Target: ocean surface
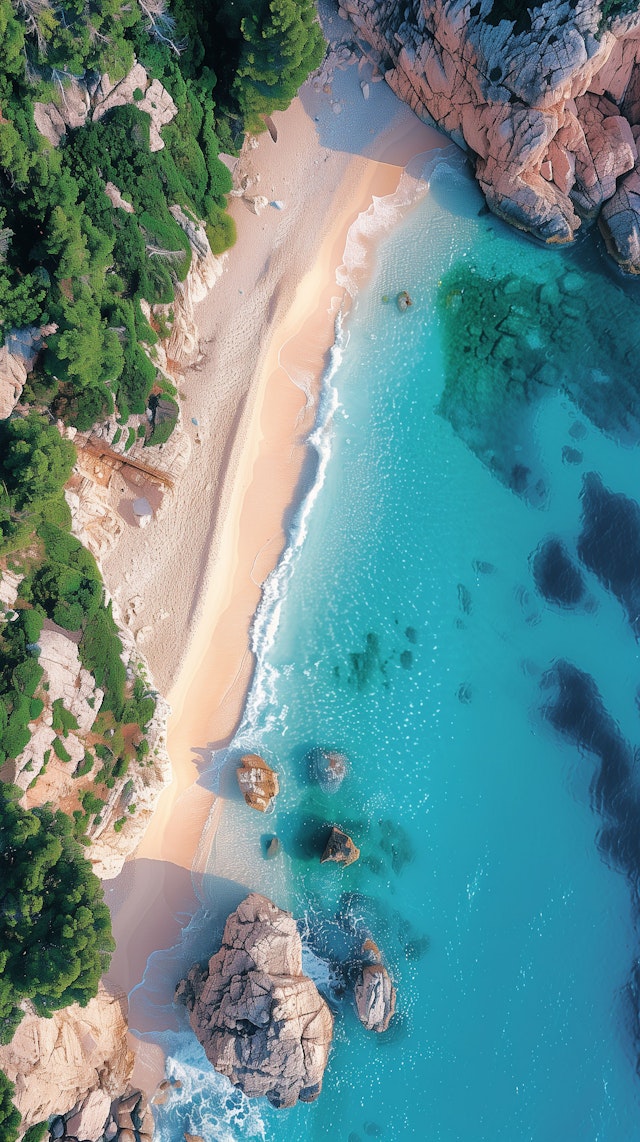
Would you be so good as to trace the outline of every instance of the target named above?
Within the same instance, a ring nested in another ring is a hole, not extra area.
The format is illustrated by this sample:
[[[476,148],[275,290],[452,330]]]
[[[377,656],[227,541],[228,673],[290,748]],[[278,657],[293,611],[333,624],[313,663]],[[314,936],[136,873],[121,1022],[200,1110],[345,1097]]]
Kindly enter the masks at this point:
[[[336,1013],[335,1038],[319,1101],[283,1112],[246,1099],[212,1071],[186,1023],[164,1036],[169,1076],[182,1084],[156,1112],[160,1142],[182,1142],[185,1130],[210,1142],[258,1138],[273,1142],[396,1142],[636,1142],[640,1137],[640,1082],[638,1078],[637,881],[640,868],[640,789],[635,761],[640,735],[638,638],[640,618],[640,294],[606,263],[593,237],[568,252],[541,249],[488,214],[459,154],[451,147],[430,158],[423,174],[429,189],[378,246],[373,275],[338,332],[311,454],[307,497],[290,522],[291,546],[269,586],[253,635],[259,663],[241,729],[227,754],[213,756],[209,781],[229,798],[215,843],[196,882],[204,907],[189,926],[188,949],[213,952],[225,913],[251,889],[264,892],[299,918],[307,965]],[[379,944],[398,989],[398,1011],[387,1034],[367,1033],[357,1020],[343,970],[368,934]],[[278,770],[282,787],[274,812],[264,819],[246,808],[234,785],[234,759],[248,749],[266,756]],[[306,754],[318,745],[345,753],[350,771],[338,792],[328,797],[311,778]],[[348,869],[318,863],[330,824],[346,828],[362,851],[360,861]],[[276,834],[282,843],[278,859],[265,860],[264,841]],[[403,314],[394,301],[402,289],[414,302]]]

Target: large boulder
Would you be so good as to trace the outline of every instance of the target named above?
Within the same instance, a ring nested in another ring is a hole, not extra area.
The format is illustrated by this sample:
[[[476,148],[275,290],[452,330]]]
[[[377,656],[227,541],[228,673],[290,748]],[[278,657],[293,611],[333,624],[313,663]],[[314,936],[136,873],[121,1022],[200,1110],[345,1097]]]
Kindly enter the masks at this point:
[[[213,1066],[251,1097],[264,1096],[277,1108],[315,1100],[320,1092],[332,1036],[333,1017],[313,982],[302,973],[302,942],[293,917],[259,894],[250,894],[227,919],[221,947],[204,968],[194,965],[177,989],[176,998],[186,1004],[193,1029]]]
[[[259,755],[249,754],[241,757],[241,764],[237,769],[238,784],[247,804],[252,808],[262,812],[266,811],[279,791],[278,775],[271,768]]]

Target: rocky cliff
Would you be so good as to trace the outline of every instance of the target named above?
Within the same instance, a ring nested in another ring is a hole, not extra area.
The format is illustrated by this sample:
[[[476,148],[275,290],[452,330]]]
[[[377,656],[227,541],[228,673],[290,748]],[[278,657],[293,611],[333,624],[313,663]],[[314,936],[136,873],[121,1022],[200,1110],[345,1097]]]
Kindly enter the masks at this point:
[[[99,1091],[108,1097],[101,1100],[108,1110],[111,1100],[127,1088],[133,1065],[133,1057],[127,1045],[126,1000],[113,997],[101,987],[96,997],[83,1009],[77,1005],[55,1012],[51,1019],[29,1014],[25,1015],[10,1044],[0,1047],[0,1068],[15,1085],[14,1103],[22,1116],[22,1130],[55,1114],[65,1114],[91,1091]]]
[[[570,243],[583,222],[598,216],[611,253],[625,269],[640,274],[640,168],[637,145],[640,134],[640,12],[634,11],[612,21],[611,13],[623,5],[609,5],[606,20],[598,0],[554,0],[529,8],[502,0],[410,0],[401,6],[394,0],[340,0],[340,15],[352,22],[362,46],[396,93],[412,107],[421,118],[440,127],[472,154],[477,178],[491,209],[502,218],[550,243]]]
[[[227,918],[221,947],[205,968],[195,965],[179,986],[175,997],[186,1004],[193,1028],[213,1066],[251,1097],[264,1096],[276,1107],[289,1107],[299,1101],[310,1102],[319,1096],[332,1037],[333,1017],[312,981],[302,973],[302,946],[294,918],[264,897],[253,893]]]

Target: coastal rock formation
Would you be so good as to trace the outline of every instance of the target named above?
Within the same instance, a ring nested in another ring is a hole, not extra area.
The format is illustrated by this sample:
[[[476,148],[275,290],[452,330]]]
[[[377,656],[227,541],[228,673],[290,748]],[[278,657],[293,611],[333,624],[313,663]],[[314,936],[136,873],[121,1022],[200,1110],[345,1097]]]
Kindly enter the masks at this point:
[[[8,417],[19,399],[27,377],[33,366],[36,356],[43,346],[47,336],[54,332],[58,326],[50,325],[41,327],[31,326],[8,332],[0,351],[0,421]]]
[[[241,766],[237,768],[237,777],[239,786],[246,802],[250,807],[262,812],[266,811],[279,791],[279,784],[277,775],[265,761],[259,755],[249,754],[241,757]]]
[[[640,13],[633,11],[615,19],[603,17],[599,0],[565,0],[520,8],[516,16],[504,0],[435,0],[428,4],[415,0],[399,6],[394,0],[340,0],[340,14],[354,25],[364,49],[395,92],[426,122],[434,123],[472,153],[477,178],[491,209],[504,219],[548,242],[571,242],[583,219],[595,217],[607,201],[600,220],[612,255],[627,269],[640,273],[640,213],[637,139],[640,133]]]
[[[335,825],[331,831],[323,853],[320,859],[321,863],[334,862],[347,866],[358,861],[361,852],[349,835]]]
[[[180,984],[175,995],[189,1010],[190,1022],[212,1065],[251,1097],[264,1096],[277,1108],[315,1100],[320,1092],[332,1036],[333,1017],[312,981],[302,973],[302,946],[294,918],[261,895],[251,893],[227,919],[221,947],[204,968],[196,964]]]
[[[355,985],[355,1002],[358,1016],[365,1029],[380,1032],[386,1031],[396,1010],[396,990],[386,968],[383,964],[380,952],[377,946],[371,939],[367,939],[362,948],[362,953],[365,958],[360,965]]]
[[[316,781],[324,793],[333,794],[339,789],[347,774],[348,768],[347,760],[344,754],[334,750],[326,750],[319,747],[310,751],[307,758],[311,780]]]
[[[87,1114],[95,1118],[99,1107],[107,1106],[103,1126],[108,1114],[108,1104],[127,1087],[133,1066],[133,1057],[127,1045],[126,1000],[109,995],[101,986],[97,995],[84,1009],[75,1004],[56,1013],[49,1019],[26,1013],[10,1043],[0,1047],[0,1068],[15,1085],[14,1103],[22,1116],[24,1129],[53,1115],[70,1114],[83,1110],[88,1095]],[[75,1137],[92,1139],[101,1136],[82,1133]]]

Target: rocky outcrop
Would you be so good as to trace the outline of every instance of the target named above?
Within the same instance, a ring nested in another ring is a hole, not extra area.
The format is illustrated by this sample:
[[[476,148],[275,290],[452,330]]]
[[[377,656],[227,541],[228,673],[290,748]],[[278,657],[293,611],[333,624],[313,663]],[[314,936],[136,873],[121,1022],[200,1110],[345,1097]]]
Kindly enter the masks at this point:
[[[640,215],[638,211],[637,139],[640,133],[640,15],[636,10],[604,26],[598,0],[566,0],[523,8],[517,20],[501,18],[501,0],[435,0],[428,4],[415,0],[399,6],[394,0],[340,0],[340,15],[351,20],[366,51],[394,91],[427,122],[434,123],[472,153],[478,181],[493,212],[549,243],[571,242],[583,219],[596,217],[603,203],[611,203],[601,216],[611,253],[627,269],[640,273]]]
[[[273,800],[279,791],[279,784],[277,774],[259,755],[249,754],[241,757],[241,765],[236,769],[238,784],[248,806],[263,813],[270,808]]]
[[[19,399],[27,377],[32,368],[38,353],[42,348],[47,336],[54,332],[58,326],[50,325],[40,328],[31,326],[9,332],[0,350],[0,420],[8,417]]]
[[[360,965],[355,984],[355,1000],[358,1017],[365,1029],[380,1032],[386,1031],[396,1010],[396,990],[387,969],[383,964],[379,950],[373,941],[369,939],[363,944],[362,953],[366,958]]]
[[[332,1037],[333,1017],[312,981],[302,974],[302,946],[294,918],[264,897],[253,893],[227,918],[221,947],[205,968],[195,965],[179,986],[175,997],[186,1004],[192,1027],[213,1066],[251,1097],[265,1096],[275,1107],[290,1107],[298,1101],[309,1102],[318,1098]]]
[[[49,1019],[26,1013],[9,1044],[0,1048],[0,1068],[15,1085],[14,1102],[22,1116],[22,1127],[26,1128],[51,1116],[79,1113],[91,1093],[86,1114],[94,1119],[100,1106],[107,1108],[103,1124],[108,1116],[108,1103],[127,1088],[133,1065],[133,1057],[127,1046],[126,1001],[111,996],[101,987],[96,997],[84,1008],[74,1005],[57,1012]],[[101,1135],[81,1133],[74,1137],[92,1139]]]
[[[68,129],[76,129],[84,125],[88,118],[98,122],[108,111],[116,107],[135,103],[138,109],[150,115],[150,149],[154,152],[165,147],[159,131],[176,116],[177,109],[171,97],[157,79],[150,80],[145,68],[137,61],[124,78],[114,84],[106,73],[93,83],[86,79],[72,78],[63,85],[58,102],[36,102],[34,106],[34,119],[38,129],[54,146],[58,145]]]
[[[311,779],[317,782],[323,792],[330,795],[338,791],[348,772],[348,763],[345,755],[335,750],[328,750],[318,747],[309,752],[307,759]]]
[[[346,867],[359,859],[360,851],[349,835],[335,825],[331,831],[321,858],[321,863],[330,862],[339,863]]]

